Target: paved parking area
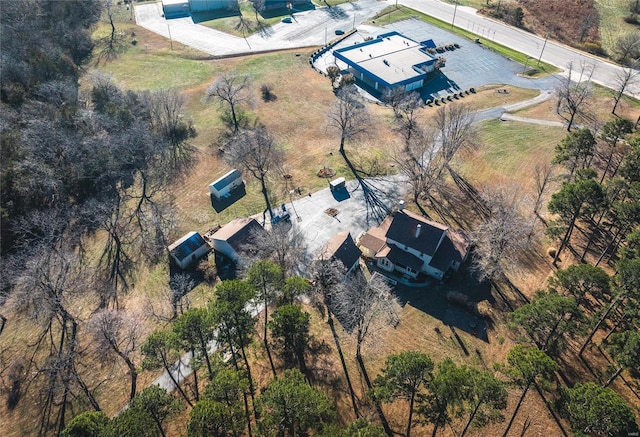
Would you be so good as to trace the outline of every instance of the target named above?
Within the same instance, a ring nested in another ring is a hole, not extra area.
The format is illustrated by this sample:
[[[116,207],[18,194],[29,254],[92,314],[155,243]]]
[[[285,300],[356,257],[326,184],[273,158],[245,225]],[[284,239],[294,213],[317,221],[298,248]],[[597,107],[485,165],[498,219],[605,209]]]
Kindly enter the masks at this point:
[[[389,31],[396,31],[416,41],[421,41],[433,39],[436,46],[458,43],[461,48],[436,55],[446,58],[446,64],[439,75],[431,79],[424,88],[423,97],[436,97],[489,84],[508,84],[525,88],[530,88],[543,90],[552,89],[557,85],[557,79],[551,76],[540,79],[530,79],[519,76],[523,68],[520,64],[510,60],[486,48],[481,44],[477,44],[440,28],[416,19],[410,19],[391,24],[377,23],[373,26],[358,26],[358,32],[343,41],[333,49],[343,47],[364,41],[368,37],[373,37]],[[341,68],[346,68],[346,64],[336,60],[331,51],[317,60],[315,65],[323,71],[329,65],[336,64]]]
[[[348,181],[346,185],[349,197],[343,200],[337,199],[328,188],[315,192],[310,195],[304,196],[286,204],[286,208],[290,212],[292,224],[304,234],[310,258],[317,256],[324,245],[336,234],[343,231],[349,231],[354,239],[361,233],[380,223],[370,215],[371,211],[367,209],[362,189],[357,181]],[[391,209],[406,195],[408,184],[402,181],[402,176],[391,176],[384,178],[377,178],[367,179],[367,183],[376,188],[385,204]],[[338,213],[335,218],[325,213],[330,208],[337,209]]]
[[[317,8],[312,10],[293,13],[291,23],[277,23],[260,32],[244,38],[231,35],[194,23],[191,17],[168,19],[163,18],[161,3],[152,3],[135,6],[136,23],[142,27],[161,35],[214,56],[225,56],[237,54],[262,52],[273,50],[320,46],[334,38],[336,29],[348,30],[358,26],[388,5],[388,1],[370,0],[361,0],[353,3],[346,3],[338,6]]]

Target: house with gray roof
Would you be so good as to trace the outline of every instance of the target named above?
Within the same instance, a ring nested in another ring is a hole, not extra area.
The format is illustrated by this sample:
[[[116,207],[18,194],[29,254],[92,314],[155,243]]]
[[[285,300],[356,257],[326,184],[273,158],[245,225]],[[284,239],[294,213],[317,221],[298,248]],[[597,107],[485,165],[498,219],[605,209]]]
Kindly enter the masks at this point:
[[[364,256],[374,259],[379,268],[388,272],[396,272],[408,279],[416,279],[420,273],[441,280],[452,272],[458,271],[462,263],[467,259],[470,248],[470,241],[463,232],[430,220],[407,210],[400,209],[387,217],[380,225],[369,230],[358,239],[357,244]]]
[[[183,269],[187,268],[197,260],[208,253],[212,248],[199,233],[194,231],[187,234],[168,246],[169,253],[179,267]]]

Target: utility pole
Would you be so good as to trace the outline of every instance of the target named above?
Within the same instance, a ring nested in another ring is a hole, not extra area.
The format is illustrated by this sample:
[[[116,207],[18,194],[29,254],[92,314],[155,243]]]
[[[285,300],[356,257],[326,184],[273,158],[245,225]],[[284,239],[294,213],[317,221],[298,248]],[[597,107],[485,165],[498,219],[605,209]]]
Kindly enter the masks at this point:
[[[454,27],[454,23],[457,10],[458,2],[457,0],[455,2],[455,3],[453,16],[451,25],[452,29]]]
[[[548,35],[548,30],[546,34],[546,35],[541,52],[539,56],[539,58],[537,64],[539,65],[541,61],[541,59],[545,49],[549,34]]]

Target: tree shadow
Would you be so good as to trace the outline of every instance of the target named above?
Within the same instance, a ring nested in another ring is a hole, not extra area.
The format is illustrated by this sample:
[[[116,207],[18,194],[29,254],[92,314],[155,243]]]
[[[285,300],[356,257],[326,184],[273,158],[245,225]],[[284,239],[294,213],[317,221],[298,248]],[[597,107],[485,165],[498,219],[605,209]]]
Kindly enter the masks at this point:
[[[331,19],[336,20],[342,20],[348,18],[348,15],[346,11],[340,7],[336,7],[328,6],[330,7],[322,8],[321,10],[328,15]]]
[[[218,213],[220,213],[240,199],[246,195],[246,188],[244,182],[229,193],[228,197],[218,198],[212,194],[210,196],[211,204],[214,210]]]
[[[438,283],[434,280],[432,284],[422,288],[414,288],[398,285],[394,289],[395,294],[402,306],[409,305],[441,321],[452,329],[452,335],[461,346],[465,344],[456,333],[455,329],[466,332],[488,343],[489,341],[487,331],[493,327],[493,320],[489,317],[479,315],[473,303],[487,301],[492,307],[495,303],[495,299],[491,292],[491,284],[474,276],[468,269],[463,268],[447,281]],[[467,299],[455,299],[447,297],[448,293],[457,296],[466,296]],[[466,345],[461,349],[466,350]]]

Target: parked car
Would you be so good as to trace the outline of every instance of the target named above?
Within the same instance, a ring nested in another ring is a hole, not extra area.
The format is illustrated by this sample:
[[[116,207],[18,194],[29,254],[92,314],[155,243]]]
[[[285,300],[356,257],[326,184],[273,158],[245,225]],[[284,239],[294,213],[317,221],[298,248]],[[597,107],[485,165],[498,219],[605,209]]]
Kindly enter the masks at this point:
[[[336,35],[343,35],[345,33],[344,30],[340,29],[336,29],[335,32]]]
[[[280,20],[284,23],[292,23],[292,18],[290,17],[285,17]]]

